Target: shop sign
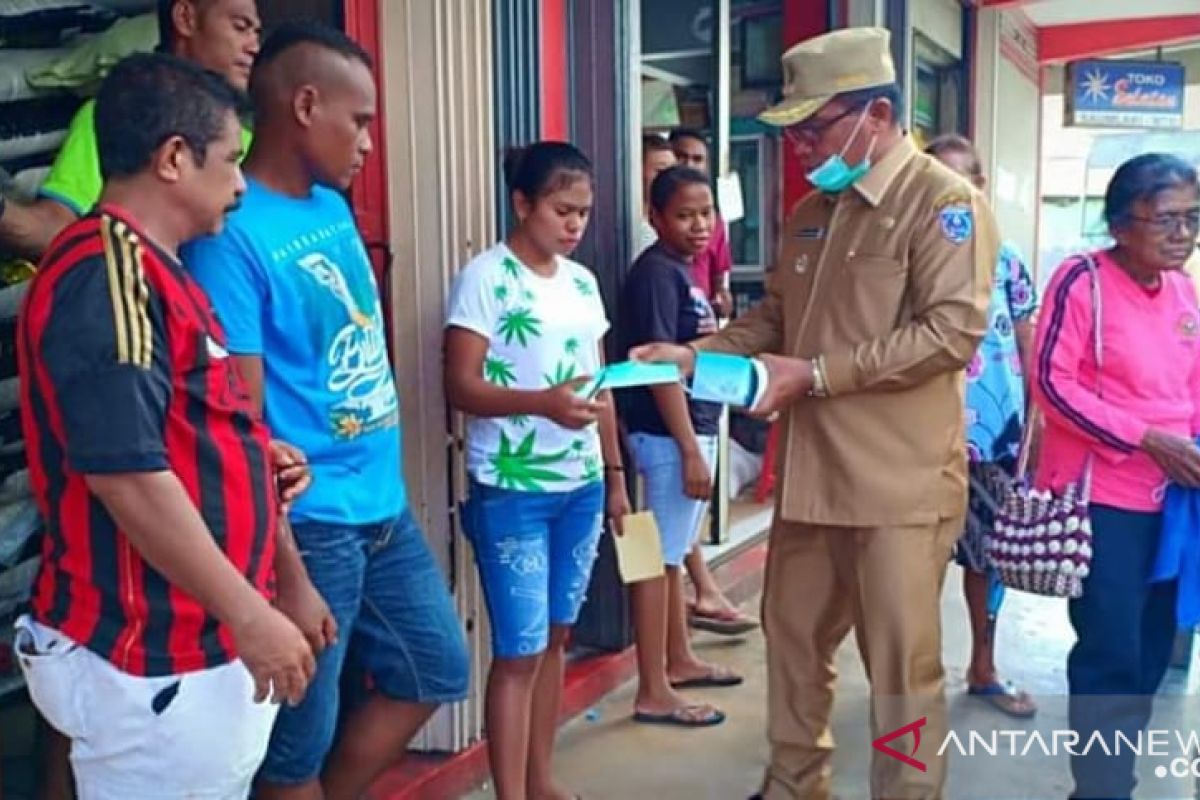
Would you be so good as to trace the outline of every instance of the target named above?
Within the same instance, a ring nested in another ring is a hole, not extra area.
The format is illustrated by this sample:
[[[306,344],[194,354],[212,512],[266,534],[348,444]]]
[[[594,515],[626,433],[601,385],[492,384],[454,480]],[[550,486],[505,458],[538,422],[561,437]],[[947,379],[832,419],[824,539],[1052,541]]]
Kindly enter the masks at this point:
[[[1083,60],[1070,63],[1067,68],[1066,100],[1066,124],[1075,126],[1165,129],[1183,128],[1185,87],[1185,70],[1181,64],[1165,62],[1144,62],[1120,60]]]

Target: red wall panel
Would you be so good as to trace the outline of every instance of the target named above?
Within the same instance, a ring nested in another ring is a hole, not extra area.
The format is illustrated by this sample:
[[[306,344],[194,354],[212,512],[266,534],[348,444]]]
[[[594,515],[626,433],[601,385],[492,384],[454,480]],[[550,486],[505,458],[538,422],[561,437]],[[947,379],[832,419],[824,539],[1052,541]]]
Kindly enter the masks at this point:
[[[567,0],[541,0],[540,34],[541,134],[543,139],[554,140],[568,140],[570,136],[567,90],[568,74],[567,51]]]
[[[390,246],[385,111],[379,9],[379,0],[344,0],[344,19],[346,33],[366,49],[373,59],[373,73],[377,89],[377,114],[369,129],[373,144],[373,149],[351,189],[351,201],[357,222],[364,239],[381,293],[389,344],[391,340]]]

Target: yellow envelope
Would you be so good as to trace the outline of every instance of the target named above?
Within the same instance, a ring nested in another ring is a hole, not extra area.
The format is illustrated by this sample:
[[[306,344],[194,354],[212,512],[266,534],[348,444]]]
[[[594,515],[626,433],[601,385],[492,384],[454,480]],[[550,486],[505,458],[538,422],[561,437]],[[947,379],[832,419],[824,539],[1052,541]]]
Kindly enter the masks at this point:
[[[631,584],[664,575],[664,565],[660,535],[652,513],[647,511],[626,516],[623,520],[623,535],[613,537],[615,544],[620,574],[624,583]]]

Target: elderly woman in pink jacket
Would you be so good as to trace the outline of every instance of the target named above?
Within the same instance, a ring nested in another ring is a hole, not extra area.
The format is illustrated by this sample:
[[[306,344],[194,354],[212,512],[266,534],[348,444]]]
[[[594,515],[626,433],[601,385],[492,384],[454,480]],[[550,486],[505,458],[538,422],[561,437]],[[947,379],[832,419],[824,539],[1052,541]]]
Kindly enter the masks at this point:
[[[1160,538],[1162,500],[1167,482],[1200,487],[1200,451],[1192,441],[1200,429],[1200,315],[1195,287],[1181,269],[1195,249],[1200,226],[1200,190],[1195,169],[1172,155],[1146,154],[1126,162],[1114,174],[1105,196],[1105,218],[1115,244],[1109,249],[1066,260],[1047,287],[1037,338],[1034,397],[1046,420],[1036,480],[1039,486],[1059,489],[1080,479],[1090,462],[1092,473],[1091,508],[1093,559],[1082,597],[1070,602],[1070,620],[1078,638],[1068,660],[1071,725],[1084,742],[1099,731],[1114,756],[1097,747],[1071,759],[1076,798],[1129,798],[1135,785],[1134,758],[1127,747],[1115,748],[1116,734],[1123,733],[1133,742],[1149,720],[1152,698],[1166,672],[1175,632],[1175,584],[1148,582]],[[1101,363],[1094,354],[1093,326],[1100,312]],[[1093,298],[1093,281],[1098,281],[1099,303]]]

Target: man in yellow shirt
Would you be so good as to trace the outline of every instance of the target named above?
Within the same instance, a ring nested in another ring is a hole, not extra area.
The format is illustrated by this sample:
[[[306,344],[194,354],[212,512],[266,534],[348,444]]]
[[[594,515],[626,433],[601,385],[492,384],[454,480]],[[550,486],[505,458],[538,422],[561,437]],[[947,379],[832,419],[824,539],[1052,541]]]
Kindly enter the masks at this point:
[[[35,202],[26,205],[6,201],[0,196],[0,247],[30,258],[39,258],[57,234],[75,219],[88,213],[99,197],[102,180],[94,127],[94,101],[89,100],[79,110],[69,126],[68,135]],[[161,48],[224,76],[236,89],[247,90],[251,69],[260,44],[261,25],[255,0],[159,0]],[[250,133],[243,131],[243,144],[248,146]]]

